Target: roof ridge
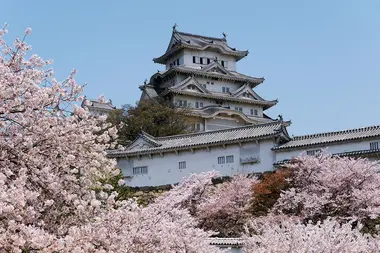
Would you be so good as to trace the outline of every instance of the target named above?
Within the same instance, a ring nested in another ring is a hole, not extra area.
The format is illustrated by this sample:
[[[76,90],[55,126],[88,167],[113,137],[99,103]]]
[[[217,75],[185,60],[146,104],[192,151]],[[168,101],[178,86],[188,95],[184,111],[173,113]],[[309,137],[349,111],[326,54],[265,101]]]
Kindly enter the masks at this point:
[[[159,141],[170,139],[178,138],[179,137],[196,136],[210,134],[220,132],[226,132],[243,129],[248,128],[256,128],[265,126],[270,125],[281,124],[281,122],[279,121],[273,121],[275,122],[271,122],[259,124],[253,124],[239,127],[227,128],[228,129],[214,130],[205,132],[201,132],[193,133],[183,134],[168,136],[156,137],[156,140]]]
[[[354,132],[364,131],[372,129],[380,128],[380,125],[372,125],[374,126],[369,126],[357,128],[348,129],[336,131],[325,132],[313,134],[309,134],[297,136],[295,136],[291,139],[296,140],[300,140],[318,137],[322,137],[329,136],[337,134],[351,133]]]
[[[205,39],[218,40],[226,42],[227,41],[223,38],[214,37],[202,35],[189,33],[185,32],[181,32],[176,30],[175,33],[178,33],[180,35],[190,36],[197,37],[203,39]]]

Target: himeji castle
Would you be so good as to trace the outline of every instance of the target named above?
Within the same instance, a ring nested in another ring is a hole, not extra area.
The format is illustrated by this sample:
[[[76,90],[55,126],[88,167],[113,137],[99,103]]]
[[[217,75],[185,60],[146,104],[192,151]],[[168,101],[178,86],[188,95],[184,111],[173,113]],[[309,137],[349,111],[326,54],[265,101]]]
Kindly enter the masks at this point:
[[[237,72],[237,62],[247,56],[249,51],[235,49],[228,44],[225,34],[220,38],[199,35],[181,32],[174,26],[168,47],[163,55],[153,59],[154,62],[164,65],[165,69],[156,73],[140,87],[142,92],[141,100],[165,100],[177,108],[186,108],[186,113],[194,122],[193,133],[163,137],[156,137],[143,132],[128,146],[121,150],[110,150],[108,155],[117,159],[118,167],[122,170],[127,186],[156,186],[176,183],[189,174],[213,170],[220,171],[222,175],[230,176],[239,173],[254,173],[274,170],[300,154],[315,155],[326,148],[328,152],[338,156],[358,156],[379,159],[380,153],[380,126],[375,126],[339,131],[291,137],[286,128],[292,123],[281,118],[273,119],[265,114],[265,110],[276,105],[278,101],[264,99],[255,92],[255,87],[264,82],[264,78],[253,77]]]

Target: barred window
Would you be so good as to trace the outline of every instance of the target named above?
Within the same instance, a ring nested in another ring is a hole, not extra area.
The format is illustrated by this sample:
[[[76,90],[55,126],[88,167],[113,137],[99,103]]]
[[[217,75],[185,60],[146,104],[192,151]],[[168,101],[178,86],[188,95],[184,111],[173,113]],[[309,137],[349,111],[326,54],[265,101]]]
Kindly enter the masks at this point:
[[[233,163],[234,161],[234,156],[232,155],[228,155],[230,156],[226,156],[226,163]]]
[[[186,161],[183,161],[179,162],[179,169],[185,169],[186,167]]]
[[[379,142],[371,142],[370,145],[370,149],[373,150],[379,149]]]
[[[225,157],[223,156],[219,157],[218,158],[218,164],[225,164]]]
[[[321,149],[316,149],[314,150],[310,150],[306,151],[306,154],[309,156],[313,156],[319,154],[321,151]]]
[[[138,167],[134,167],[133,170],[133,175],[146,174],[148,173],[148,167],[146,166],[142,166]]]

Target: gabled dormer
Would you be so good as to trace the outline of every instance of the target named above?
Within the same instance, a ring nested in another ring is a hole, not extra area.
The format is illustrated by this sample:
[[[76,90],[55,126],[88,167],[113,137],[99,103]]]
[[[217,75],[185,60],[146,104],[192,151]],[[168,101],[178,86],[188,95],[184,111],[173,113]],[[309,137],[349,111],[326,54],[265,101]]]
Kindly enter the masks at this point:
[[[154,139],[156,138],[152,136],[145,132],[141,130],[140,134],[136,137],[134,141],[125,149],[128,150],[137,150],[141,149],[152,148],[162,146]]]
[[[194,76],[190,76],[186,78],[186,79],[179,83],[174,86],[170,87],[171,90],[188,91],[190,91],[202,93],[209,93],[209,91],[202,85],[198,82]]]
[[[254,99],[252,100],[266,101],[261,97],[255,92],[252,89],[248,84],[244,84],[246,85],[243,85],[238,89],[230,94],[232,95],[232,96],[237,98]]]
[[[204,71],[202,72],[207,72],[220,73],[226,75],[232,75],[229,70],[228,70],[216,61],[213,62],[200,70]]]

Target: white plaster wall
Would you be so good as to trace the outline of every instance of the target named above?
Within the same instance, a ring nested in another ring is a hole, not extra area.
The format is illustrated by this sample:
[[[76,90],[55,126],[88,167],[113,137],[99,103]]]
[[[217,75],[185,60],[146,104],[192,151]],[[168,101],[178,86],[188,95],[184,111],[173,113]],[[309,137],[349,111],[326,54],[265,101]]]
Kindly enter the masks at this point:
[[[140,166],[148,166],[148,174],[140,175],[133,175],[130,179],[126,178],[126,184],[132,186],[153,186],[177,183],[184,177],[192,173],[199,173],[214,170],[219,171],[223,175],[230,176],[239,172],[263,172],[272,168],[273,160],[274,155],[270,148],[273,147],[273,140],[264,140],[259,142],[260,148],[260,162],[250,165],[240,165],[240,145],[227,145],[225,148],[221,147],[211,147],[209,152],[207,149],[195,149],[193,154],[191,151],[181,151],[178,155],[174,153],[164,153],[163,158],[158,154],[152,155],[152,159],[147,156],[142,156],[140,160],[135,157],[129,160],[123,159],[118,159],[118,166],[122,171],[124,176],[132,175],[132,168]],[[218,164],[218,156],[234,155],[234,163]],[[186,161],[186,169],[179,169],[179,162]]]
[[[219,80],[213,80],[206,78],[200,77],[196,77],[197,81],[202,84],[206,84],[206,89],[213,92],[222,92],[222,87],[228,87],[230,90],[230,92],[233,92],[238,89],[242,86],[242,84]],[[215,84],[207,84],[207,80],[208,82],[212,82]]]
[[[187,66],[207,66],[205,65],[197,64],[193,63],[193,56],[212,58],[213,58],[217,57],[219,61],[220,60],[228,61],[228,65],[226,69],[234,71],[236,71],[236,60],[233,56],[223,55],[217,52],[209,51],[198,51],[186,49],[183,51],[184,63]]]
[[[279,151],[276,152],[276,162],[295,157],[299,156],[302,152],[304,152],[308,150],[314,150],[320,148],[327,148],[327,152],[334,154],[334,153],[338,153],[354,151],[366,150],[370,149],[370,142],[379,141],[380,141],[380,139],[370,139],[366,140],[361,140],[344,143],[336,144],[328,144],[324,146],[321,146],[309,148],[300,148],[296,150],[284,151],[281,152]]]

